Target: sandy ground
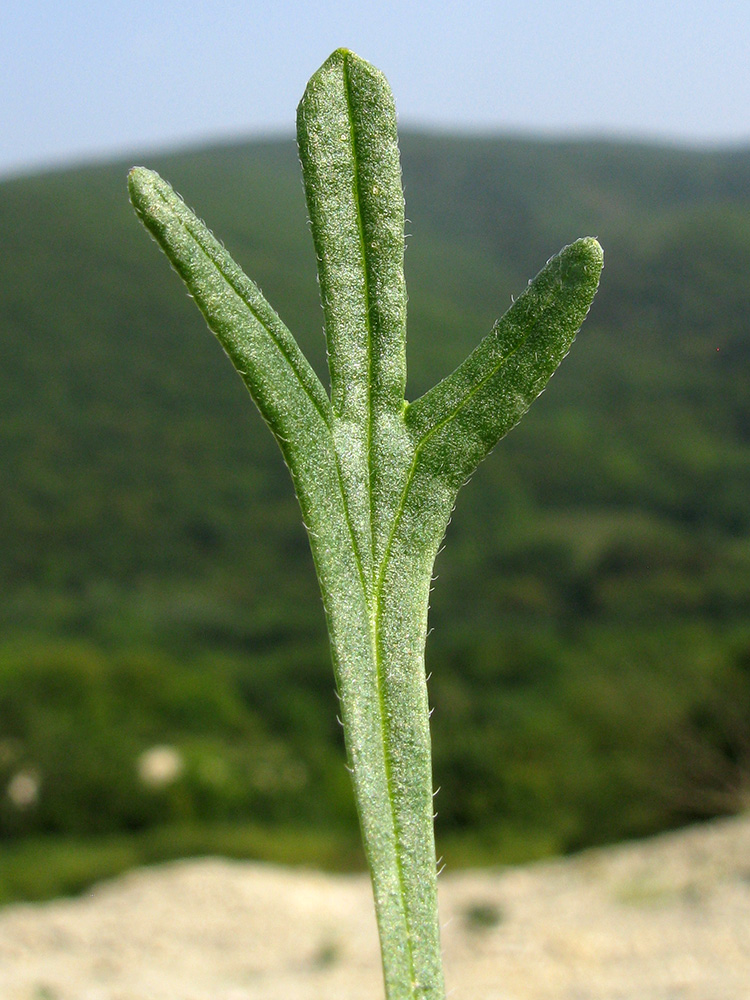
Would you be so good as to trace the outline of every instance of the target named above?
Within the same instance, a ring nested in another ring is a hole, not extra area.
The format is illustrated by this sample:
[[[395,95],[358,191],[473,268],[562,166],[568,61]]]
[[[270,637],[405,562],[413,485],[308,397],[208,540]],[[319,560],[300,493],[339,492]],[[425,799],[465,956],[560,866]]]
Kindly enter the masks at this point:
[[[498,871],[475,871],[441,875],[441,909],[449,997],[461,1000],[750,1000],[750,815],[620,847],[587,852],[572,859]],[[36,905],[16,905],[0,911],[0,1000],[383,1000],[368,881],[363,876],[334,876],[224,860],[199,860],[138,871],[98,887],[83,898]]]

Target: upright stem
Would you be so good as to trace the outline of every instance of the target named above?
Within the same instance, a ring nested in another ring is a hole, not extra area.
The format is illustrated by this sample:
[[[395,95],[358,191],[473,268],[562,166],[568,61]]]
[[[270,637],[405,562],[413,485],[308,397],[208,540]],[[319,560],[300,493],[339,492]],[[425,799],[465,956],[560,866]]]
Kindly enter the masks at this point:
[[[360,587],[356,593],[340,578],[327,581],[325,601],[346,742],[363,839],[371,874],[388,1000],[442,1000],[444,993],[437,909],[437,885],[433,822],[433,795],[429,725],[424,660],[430,569],[400,575],[391,563],[385,567],[374,593],[368,598]],[[354,601],[360,605],[361,629],[352,629]]]

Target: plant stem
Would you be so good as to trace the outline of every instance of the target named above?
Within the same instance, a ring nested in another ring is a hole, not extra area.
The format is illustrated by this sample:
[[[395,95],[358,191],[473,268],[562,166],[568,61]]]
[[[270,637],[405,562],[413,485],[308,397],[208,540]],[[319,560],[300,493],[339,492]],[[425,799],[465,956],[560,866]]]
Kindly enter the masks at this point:
[[[365,849],[371,873],[388,1000],[439,1000],[444,994],[438,925],[431,755],[424,659],[430,571],[410,565],[402,575],[391,559],[369,600],[361,578],[355,583],[336,578],[327,588],[321,572],[346,743]],[[361,628],[351,629],[353,602],[358,603]]]

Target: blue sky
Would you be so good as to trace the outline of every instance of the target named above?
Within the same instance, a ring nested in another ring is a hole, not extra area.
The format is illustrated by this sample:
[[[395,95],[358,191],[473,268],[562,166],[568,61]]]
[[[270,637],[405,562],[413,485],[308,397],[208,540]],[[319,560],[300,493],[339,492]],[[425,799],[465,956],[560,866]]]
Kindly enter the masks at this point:
[[[560,135],[604,135],[662,139],[694,144],[750,144],[750,6],[746,0],[632,0],[628,2],[540,0],[510,3],[481,0],[374,2],[323,0],[312,4],[279,0],[201,3],[107,0],[96,4],[73,0],[5,0],[0,11],[0,174],[272,132],[292,132],[296,104],[309,76],[334,48],[344,45],[382,68],[392,84],[402,125]]]

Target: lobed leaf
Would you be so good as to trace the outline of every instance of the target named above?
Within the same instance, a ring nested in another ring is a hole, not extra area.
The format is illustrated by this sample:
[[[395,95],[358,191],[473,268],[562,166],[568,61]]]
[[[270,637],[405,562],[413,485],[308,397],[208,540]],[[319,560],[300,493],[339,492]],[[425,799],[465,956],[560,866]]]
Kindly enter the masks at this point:
[[[430,743],[424,653],[432,565],[459,488],[490,449],[518,420],[545,385],[568,350],[596,292],[603,256],[596,239],[579,240],[553,258],[457,371],[409,406],[404,402],[406,294],[403,271],[404,210],[393,98],[383,74],[350,52],[341,48],[312,76],[298,109],[298,137],[324,311],[331,381],[331,401],[292,336],[257,288],[170,187],[153,172],[135,167],[128,180],[137,213],[180,274],[276,436],[291,470],[310,538],[326,611],[349,760],[373,883],[388,1000],[439,1000],[444,996],[437,913]]]

